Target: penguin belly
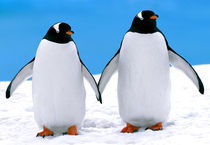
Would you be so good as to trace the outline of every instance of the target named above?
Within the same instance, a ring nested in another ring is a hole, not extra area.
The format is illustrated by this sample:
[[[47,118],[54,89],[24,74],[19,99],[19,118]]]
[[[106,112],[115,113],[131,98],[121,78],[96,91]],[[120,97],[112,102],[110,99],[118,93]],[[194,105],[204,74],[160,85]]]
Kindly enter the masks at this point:
[[[154,125],[159,122],[163,122],[167,120],[168,115],[170,111],[170,91],[169,60],[168,53],[166,45],[164,38],[161,33],[157,32],[152,34],[141,34],[132,32],[128,32],[125,36],[121,47],[119,59],[118,82],[118,94],[119,112],[121,117],[124,121],[129,123],[135,126],[149,126]]]
[[[73,125],[79,126],[83,119],[85,115],[85,91],[81,69],[81,65],[74,42],[72,41],[66,44],[59,44],[43,39],[39,46],[36,57],[33,70],[32,89],[33,100],[34,106],[34,116],[37,123],[40,128],[44,126],[50,129],[60,127],[69,127]]]

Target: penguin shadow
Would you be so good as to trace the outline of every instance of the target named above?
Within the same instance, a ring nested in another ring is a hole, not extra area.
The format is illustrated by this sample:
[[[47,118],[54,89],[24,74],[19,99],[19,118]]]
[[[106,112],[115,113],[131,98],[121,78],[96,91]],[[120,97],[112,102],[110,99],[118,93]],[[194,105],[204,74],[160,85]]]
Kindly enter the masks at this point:
[[[175,122],[173,121],[169,121],[171,122],[167,122],[163,124],[163,130],[158,130],[153,132],[157,132],[167,130],[167,128],[169,128],[175,125]],[[145,127],[140,127],[138,131],[134,131],[134,133],[141,133],[139,132],[143,133],[147,131],[154,131],[146,128],[149,128],[147,127],[143,126]]]
[[[53,132],[56,133],[54,135],[44,136],[45,137],[39,136],[38,137],[35,133],[34,137],[35,136],[37,140],[44,140],[42,139],[47,140],[53,140],[57,138],[66,137],[80,137],[78,136],[82,135],[78,130],[78,134],[76,135],[63,134],[65,133],[63,132],[57,131]]]
[[[117,126],[114,122],[104,119],[100,118],[98,119],[96,120],[98,121],[87,119],[85,119],[82,125],[81,130],[85,130],[91,128],[97,128],[106,129],[115,127]]]
[[[164,126],[164,128],[170,127],[175,125],[175,122],[173,121],[169,121],[171,122],[166,122]]]
[[[39,136],[36,136],[36,134],[33,135],[36,137],[36,140],[44,140],[42,139],[47,140],[51,140],[56,138],[60,136],[62,135],[60,134],[57,135],[56,133],[54,136],[47,136],[43,137]]]
[[[39,140],[44,140],[42,139],[46,140],[50,140],[63,137],[65,136],[65,138],[68,137],[74,137],[74,138],[79,136],[83,133],[80,132],[80,128],[79,126],[77,135],[70,135],[66,133],[68,132],[66,132],[68,128],[69,127],[64,126],[63,127],[55,128],[51,128],[54,133],[54,135],[44,136],[45,137],[41,136],[37,136],[37,134],[33,135]],[[39,130],[36,131],[37,133],[41,131],[42,130],[37,129]]]

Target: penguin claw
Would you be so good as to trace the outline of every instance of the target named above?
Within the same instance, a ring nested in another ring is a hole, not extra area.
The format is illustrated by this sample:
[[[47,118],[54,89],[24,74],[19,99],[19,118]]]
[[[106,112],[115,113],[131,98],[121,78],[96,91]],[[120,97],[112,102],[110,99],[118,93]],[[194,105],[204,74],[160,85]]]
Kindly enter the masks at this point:
[[[77,129],[76,125],[72,125],[74,126],[69,127],[67,132],[65,132],[66,134],[73,135],[77,135]]]
[[[128,127],[124,127],[121,131],[122,133],[126,133],[128,129]]]
[[[126,127],[125,127],[120,131],[123,133],[130,133],[137,132],[139,128],[139,127],[134,126],[128,123],[127,123]]]
[[[146,128],[145,130],[150,129],[153,131],[156,131],[163,130],[163,127],[161,122],[159,123],[157,123],[157,124]]]
[[[36,137],[40,136],[44,138],[47,136],[54,136],[54,132],[50,131],[51,130],[45,127],[43,127],[43,131],[38,133],[37,133]]]

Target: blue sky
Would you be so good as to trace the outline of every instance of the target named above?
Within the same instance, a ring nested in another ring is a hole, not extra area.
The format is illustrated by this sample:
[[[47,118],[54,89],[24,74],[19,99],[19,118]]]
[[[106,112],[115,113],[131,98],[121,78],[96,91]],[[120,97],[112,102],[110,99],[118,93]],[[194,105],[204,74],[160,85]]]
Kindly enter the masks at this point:
[[[0,3],[0,55],[0,80],[2,81],[11,80],[18,71],[24,65],[34,57],[40,41],[47,31],[50,26],[57,22],[65,22],[71,25],[72,29],[75,33],[73,37],[77,45],[82,60],[93,74],[101,73],[101,72],[106,64],[112,57],[118,49],[123,36],[130,26],[135,15],[142,10],[152,10],[160,16],[157,21],[158,27],[166,36],[171,47],[185,58],[192,64],[210,64],[210,1],[204,0],[196,1],[184,0],[97,0],[20,0],[1,0]]]

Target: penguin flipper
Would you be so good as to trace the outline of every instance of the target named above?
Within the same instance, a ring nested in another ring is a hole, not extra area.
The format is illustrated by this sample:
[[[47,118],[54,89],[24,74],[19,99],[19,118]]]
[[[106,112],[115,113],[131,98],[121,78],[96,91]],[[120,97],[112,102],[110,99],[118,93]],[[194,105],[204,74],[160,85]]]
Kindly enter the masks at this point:
[[[95,92],[97,100],[100,101],[101,105],[102,104],[102,100],[100,92],[99,92],[97,84],[94,78],[85,65],[81,62],[82,64],[82,71],[84,76],[90,84],[92,88]]]
[[[106,85],[115,71],[116,71],[118,67],[119,57],[120,48],[117,53],[115,55],[108,63],[105,67],[102,73],[99,81],[98,84],[99,91],[102,93],[104,90],[106,86]]]
[[[27,79],[31,77],[33,72],[33,66],[35,58],[35,56],[32,60],[23,67],[21,69],[16,75],[10,83],[8,87],[7,86],[6,95],[7,100],[13,93],[22,82]]]
[[[202,82],[200,78],[196,72],[193,68],[183,57],[178,54],[168,46],[169,60],[172,65],[177,68],[181,70],[188,76],[198,89],[201,94],[204,94],[204,87]]]

